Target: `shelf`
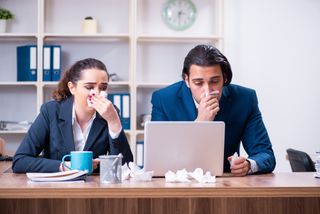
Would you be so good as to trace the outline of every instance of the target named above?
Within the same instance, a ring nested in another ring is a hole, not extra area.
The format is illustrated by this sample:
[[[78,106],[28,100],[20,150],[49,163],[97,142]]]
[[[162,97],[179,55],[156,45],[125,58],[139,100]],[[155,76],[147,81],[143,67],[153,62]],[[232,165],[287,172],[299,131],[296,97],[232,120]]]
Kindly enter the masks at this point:
[[[129,40],[129,35],[127,34],[113,34],[115,35],[109,34],[63,34],[46,33],[44,36],[45,41],[56,41],[63,40],[61,41],[72,39],[74,39],[78,41],[81,41],[86,40],[84,41],[92,40],[111,41],[109,42],[116,41]]]
[[[136,39],[140,42],[183,42],[193,42],[191,43],[198,42],[204,42],[208,43],[216,42],[223,39],[223,36],[180,36],[179,35],[175,36],[170,36],[152,35],[139,35]]]
[[[21,33],[0,33],[0,38],[4,38],[8,39],[13,40],[19,39],[20,42],[20,39],[27,38],[37,38],[38,35],[33,33],[27,33],[29,34]]]
[[[127,81],[109,81],[109,86],[129,86],[130,83]],[[43,82],[42,81],[41,86],[46,87],[56,87],[58,83],[57,81],[49,82],[51,81],[45,81],[47,82]],[[2,83],[3,82],[0,82],[0,86]]]
[[[26,134],[27,132],[27,130],[11,130],[13,131],[5,130],[0,130],[0,134]]]
[[[124,130],[124,131],[126,135],[130,135],[131,134],[131,130]]]
[[[13,82],[15,81],[11,82],[1,81],[0,84],[0,86],[37,86],[37,82]]]
[[[109,81],[108,85],[109,84],[111,86],[128,86],[131,84],[127,81]]]
[[[136,135],[143,135],[144,134],[144,130],[136,130]]]
[[[53,82],[47,81],[43,82],[40,83],[42,87],[47,87],[48,88],[55,87],[59,84],[58,83],[57,81],[51,81]]]
[[[138,88],[162,88],[167,86],[173,83],[161,83],[151,82],[149,83],[137,83],[136,86]]]

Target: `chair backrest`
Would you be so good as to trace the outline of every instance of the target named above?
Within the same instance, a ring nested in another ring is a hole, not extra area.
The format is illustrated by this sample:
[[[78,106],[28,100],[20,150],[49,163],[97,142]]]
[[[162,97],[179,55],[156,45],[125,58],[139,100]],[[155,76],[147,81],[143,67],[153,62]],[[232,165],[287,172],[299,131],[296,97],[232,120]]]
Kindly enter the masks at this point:
[[[292,172],[315,172],[315,166],[312,160],[308,154],[302,151],[300,151],[289,148],[289,149],[285,150],[287,151],[289,161],[291,166]]]

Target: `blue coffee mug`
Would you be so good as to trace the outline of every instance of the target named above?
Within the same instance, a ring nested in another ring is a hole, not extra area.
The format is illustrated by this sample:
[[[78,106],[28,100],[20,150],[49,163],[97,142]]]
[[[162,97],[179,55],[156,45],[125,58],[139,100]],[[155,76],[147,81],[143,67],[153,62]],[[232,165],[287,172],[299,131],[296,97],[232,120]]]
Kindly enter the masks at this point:
[[[87,170],[90,175],[92,172],[92,165],[93,155],[92,151],[72,151],[71,154],[65,155],[63,156],[62,161],[63,166],[71,170]],[[65,162],[66,157],[70,157],[71,165],[71,167],[67,166]]]

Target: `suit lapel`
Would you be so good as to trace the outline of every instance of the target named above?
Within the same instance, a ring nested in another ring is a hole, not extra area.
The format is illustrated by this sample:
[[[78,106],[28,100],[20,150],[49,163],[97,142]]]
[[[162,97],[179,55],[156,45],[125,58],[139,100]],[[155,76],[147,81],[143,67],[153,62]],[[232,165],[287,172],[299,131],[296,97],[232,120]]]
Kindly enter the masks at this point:
[[[229,88],[226,86],[224,87],[223,88],[222,95],[220,100],[219,103],[220,110],[217,114],[214,120],[215,121],[226,121],[228,114],[230,106],[230,98],[231,100]]]
[[[84,149],[86,151],[90,149],[90,148],[96,140],[99,135],[100,134],[102,130],[106,129],[106,121],[99,115],[101,114],[96,113],[96,118],[94,120],[89,133]]]
[[[67,98],[61,105],[59,115],[59,120],[58,125],[64,141],[68,152],[76,150],[75,149],[74,141],[73,137],[72,120],[72,114],[73,98],[71,97],[69,98]]]
[[[196,119],[197,113],[197,112],[192,95],[190,90],[186,85],[184,81],[180,92],[178,95],[180,100],[181,100],[182,104],[181,106],[184,106],[185,112],[181,112],[189,118],[186,118],[187,121],[193,121]],[[182,107],[181,109],[183,109]]]

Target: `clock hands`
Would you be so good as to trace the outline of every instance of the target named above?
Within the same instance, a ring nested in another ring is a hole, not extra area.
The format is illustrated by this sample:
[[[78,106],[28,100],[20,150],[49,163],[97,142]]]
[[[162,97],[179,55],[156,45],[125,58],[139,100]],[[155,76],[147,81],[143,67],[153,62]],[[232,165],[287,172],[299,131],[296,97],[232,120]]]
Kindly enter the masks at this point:
[[[180,26],[181,22],[181,16],[186,13],[184,13],[184,12],[180,10],[178,13],[178,23]]]

